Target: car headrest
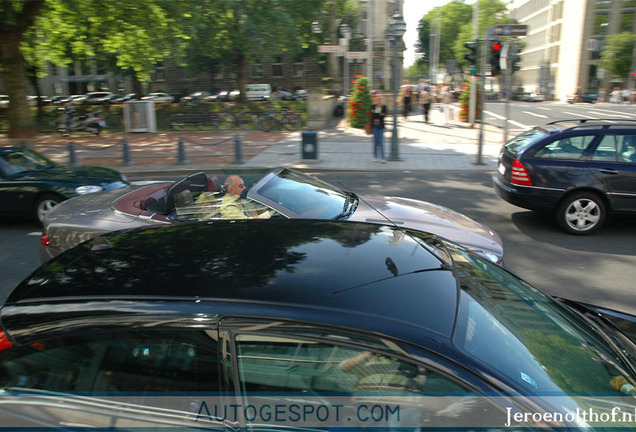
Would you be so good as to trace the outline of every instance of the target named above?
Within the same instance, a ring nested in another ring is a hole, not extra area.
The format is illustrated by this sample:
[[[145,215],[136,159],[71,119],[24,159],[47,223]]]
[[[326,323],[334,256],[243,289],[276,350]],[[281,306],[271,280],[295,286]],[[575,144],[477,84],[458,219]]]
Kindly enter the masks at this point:
[[[143,210],[146,210],[149,209],[147,208],[158,201],[153,197],[146,197],[148,198],[141,199],[139,203],[139,207]]]
[[[222,186],[220,182],[216,176],[208,176],[207,180],[206,189],[209,192],[217,192],[221,191]]]

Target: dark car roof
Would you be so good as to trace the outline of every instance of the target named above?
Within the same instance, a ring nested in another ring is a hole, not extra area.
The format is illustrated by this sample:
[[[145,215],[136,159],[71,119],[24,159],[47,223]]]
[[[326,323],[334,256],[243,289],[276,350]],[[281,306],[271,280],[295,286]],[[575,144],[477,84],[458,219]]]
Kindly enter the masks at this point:
[[[22,305],[62,302],[112,301],[129,299],[237,302],[339,312],[403,323],[449,337],[455,317],[458,292],[455,276],[450,265],[441,260],[435,249],[441,243],[435,236],[376,224],[303,220],[267,221],[250,220],[238,222],[197,223],[157,228],[146,228],[104,235],[108,242],[84,243],[50,261],[21,283],[8,298],[7,304]]]
[[[632,129],[636,132],[636,120],[616,119],[569,119],[567,120],[557,120],[538,127],[551,134],[569,131],[584,131],[597,130],[614,131],[618,129],[622,130],[627,129]]]

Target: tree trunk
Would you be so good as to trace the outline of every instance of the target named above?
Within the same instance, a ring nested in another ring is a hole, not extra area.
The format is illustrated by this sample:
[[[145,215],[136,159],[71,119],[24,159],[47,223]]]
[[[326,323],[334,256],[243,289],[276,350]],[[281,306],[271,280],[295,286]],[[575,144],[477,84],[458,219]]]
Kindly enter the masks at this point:
[[[24,59],[20,50],[20,35],[13,32],[9,33],[5,32],[0,43],[0,64],[2,64],[2,78],[8,94],[10,98],[10,103],[8,108],[7,117],[10,126],[9,131],[9,138],[31,138],[36,134],[35,122],[31,115],[29,105],[27,102],[28,84]]]
[[[238,86],[240,91],[239,100],[241,103],[245,103],[247,101],[246,94],[247,65],[248,63],[246,58],[244,54],[239,54],[237,59],[238,73]]]
[[[10,100],[7,116],[9,123],[9,138],[30,138],[36,134],[35,122],[31,115],[27,100],[28,86],[26,64],[25,60],[20,50],[22,36],[33,24],[44,4],[44,0],[32,0],[22,2],[22,10],[18,12],[18,8],[14,7],[16,1],[8,0],[2,0],[1,9],[4,13],[0,17],[0,68],[2,72],[2,78]]]

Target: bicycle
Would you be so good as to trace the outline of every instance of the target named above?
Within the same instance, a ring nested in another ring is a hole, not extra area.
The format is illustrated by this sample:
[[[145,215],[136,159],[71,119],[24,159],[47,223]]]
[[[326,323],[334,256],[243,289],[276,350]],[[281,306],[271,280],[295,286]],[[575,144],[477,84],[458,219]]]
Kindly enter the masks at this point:
[[[301,119],[299,115],[287,107],[282,107],[280,111],[274,109],[270,107],[270,109],[265,113],[261,119],[262,130],[269,131],[273,129],[282,127],[284,130],[295,131],[299,129],[301,124]]]

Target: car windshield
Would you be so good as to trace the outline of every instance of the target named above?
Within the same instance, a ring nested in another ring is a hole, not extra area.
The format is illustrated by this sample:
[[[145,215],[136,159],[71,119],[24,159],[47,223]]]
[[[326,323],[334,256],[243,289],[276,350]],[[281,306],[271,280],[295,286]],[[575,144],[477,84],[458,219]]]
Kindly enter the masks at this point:
[[[620,395],[616,383],[621,380],[631,385],[636,384],[633,371],[618,351],[590,323],[575,312],[535,289],[502,268],[479,258],[457,247],[450,246],[461,286],[460,303],[453,342],[460,350],[504,375],[528,396],[552,394],[557,395]]]
[[[509,141],[505,144],[505,148],[514,156],[515,156],[520,152],[526,149],[530,145],[538,140],[548,136],[546,132],[538,128],[533,128],[515,137]]]
[[[277,203],[302,218],[329,219],[346,219],[351,215],[357,206],[357,197],[353,194],[335,188],[327,183],[313,177],[289,170],[282,170],[277,176],[258,189],[257,193],[262,196]]]
[[[10,176],[22,173],[55,167],[56,164],[42,155],[29,150],[18,151],[2,154],[0,157],[0,168],[6,176]]]

